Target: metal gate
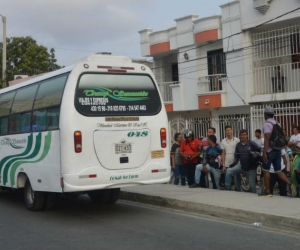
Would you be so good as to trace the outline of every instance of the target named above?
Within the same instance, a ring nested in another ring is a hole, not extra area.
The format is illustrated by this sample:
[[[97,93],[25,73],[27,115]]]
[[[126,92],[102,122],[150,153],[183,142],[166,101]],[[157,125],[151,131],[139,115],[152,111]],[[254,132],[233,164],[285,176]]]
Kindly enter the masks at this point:
[[[196,138],[207,135],[207,130],[210,126],[216,128],[216,135],[219,141],[225,138],[225,125],[231,125],[233,129],[234,136],[238,136],[240,130],[245,129],[250,130],[250,114],[237,114],[235,115],[222,115],[214,117],[174,117],[169,120],[169,128],[171,139],[171,143],[174,142],[174,134],[178,132],[183,133],[184,129],[189,128],[193,130]]]
[[[291,102],[289,103],[257,105],[250,108],[250,114],[221,115],[213,117],[185,117],[181,116],[173,117],[169,119],[169,128],[171,139],[171,143],[174,142],[174,134],[178,132],[183,133],[184,129],[189,128],[193,130],[197,139],[201,136],[206,136],[208,127],[216,127],[216,135],[219,140],[225,138],[225,125],[231,125],[233,129],[234,136],[238,137],[240,129],[247,129],[249,133],[249,138],[250,140],[254,138],[255,130],[259,129],[263,130],[264,116],[264,110],[267,105],[273,106],[275,115],[275,119],[287,130],[288,135],[293,135],[292,127],[300,125],[300,102]]]
[[[283,103],[279,104],[271,105],[274,109],[275,116],[273,117],[277,120],[276,121],[280,123],[283,128],[287,130],[287,135],[291,135],[293,134],[292,127],[300,125],[300,103],[298,102],[294,102],[292,103]],[[251,129],[253,135],[256,129],[262,129],[263,124],[265,120],[264,117],[264,113],[265,107],[268,105],[258,105],[260,106],[255,106],[251,107],[250,111],[251,113]]]

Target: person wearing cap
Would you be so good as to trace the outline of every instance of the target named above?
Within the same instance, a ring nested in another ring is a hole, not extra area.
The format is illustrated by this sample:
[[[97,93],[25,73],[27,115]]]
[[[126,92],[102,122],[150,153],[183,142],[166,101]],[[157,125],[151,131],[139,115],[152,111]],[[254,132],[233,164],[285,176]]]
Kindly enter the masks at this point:
[[[272,197],[272,194],[270,192],[270,167],[272,163],[275,172],[281,180],[287,184],[289,188],[291,196],[294,197],[296,194],[295,186],[291,184],[289,180],[286,175],[282,172],[281,167],[281,150],[274,150],[270,144],[270,140],[273,128],[273,125],[277,123],[274,117],[274,109],[270,106],[266,106],[264,113],[265,117],[265,121],[263,125],[264,137],[263,161],[262,169],[264,172],[264,176],[265,184],[266,188],[264,193],[260,194],[260,196],[265,197]]]
[[[296,196],[300,198],[300,182],[297,181],[297,176],[296,176],[297,174],[299,179],[300,175],[300,144],[299,142],[296,146],[296,153],[295,157],[293,161],[293,166],[291,174],[291,182],[296,188]]]
[[[230,164],[227,170],[227,175],[238,174],[244,172],[249,183],[250,189],[250,193],[256,193],[256,169],[257,165],[253,160],[253,155],[252,157],[253,152],[260,155],[261,150],[255,142],[249,140],[248,133],[249,132],[245,129],[240,130],[240,131],[240,142],[236,146],[234,157],[234,163]],[[236,178],[239,180],[236,184],[236,191],[241,191],[241,187],[240,178]],[[230,190],[227,183],[226,188]]]
[[[232,174],[230,170],[228,174],[227,172],[229,165],[234,162],[234,155],[236,147],[236,146],[240,141],[238,138],[233,136],[233,131],[231,126],[226,124],[225,129],[226,138],[223,139],[221,143],[222,153],[222,160],[223,166],[222,170],[225,175],[225,187],[227,190],[231,190],[232,176]],[[238,175],[234,175],[235,183],[241,182],[239,181],[236,179],[240,177]]]

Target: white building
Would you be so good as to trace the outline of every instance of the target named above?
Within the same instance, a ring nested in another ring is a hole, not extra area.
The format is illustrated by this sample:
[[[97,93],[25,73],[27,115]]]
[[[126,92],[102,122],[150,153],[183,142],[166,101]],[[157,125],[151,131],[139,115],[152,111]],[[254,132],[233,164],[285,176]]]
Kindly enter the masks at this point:
[[[248,128],[253,133],[255,129],[262,128],[263,118],[263,110],[265,105],[273,105],[276,109],[277,120],[291,133],[291,127],[292,123],[300,124],[299,116],[300,112],[300,14],[300,0],[237,0],[220,6],[222,14],[203,18],[193,15],[175,19],[176,26],[167,30],[157,31],[146,29],[140,31],[141,55],[153,57],[154,66],[153,70],[160,87],[168,113],[172,132],[181,131],[186,127],[190,127],[194,129],[197,135],[204,135],[208,126],[216,127],[219,136],[224,137],[224,125],[231,124],[236,132],[242,128]]]

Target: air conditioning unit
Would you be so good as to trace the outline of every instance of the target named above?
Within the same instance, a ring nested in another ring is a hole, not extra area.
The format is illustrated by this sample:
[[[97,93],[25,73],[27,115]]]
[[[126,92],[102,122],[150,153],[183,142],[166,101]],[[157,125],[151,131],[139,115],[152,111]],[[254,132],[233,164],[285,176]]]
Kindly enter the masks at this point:
[[[26,78],[29,76],[27,75],[14,75],[14,80],[16,80]]]
[[[273,0],[253,0],[254,5],[254,9],[255,8],[260,12],[263,14],[265,14],[270,7],[270,5]]]

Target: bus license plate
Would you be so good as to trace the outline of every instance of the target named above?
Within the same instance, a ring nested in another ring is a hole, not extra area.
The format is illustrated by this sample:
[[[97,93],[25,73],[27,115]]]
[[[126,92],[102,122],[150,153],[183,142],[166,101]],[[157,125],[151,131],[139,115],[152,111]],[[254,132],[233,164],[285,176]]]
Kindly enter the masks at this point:
[[[132,151],[131,144],[115,144],[115,153],[118,154],[127,153],[131,153]]]

